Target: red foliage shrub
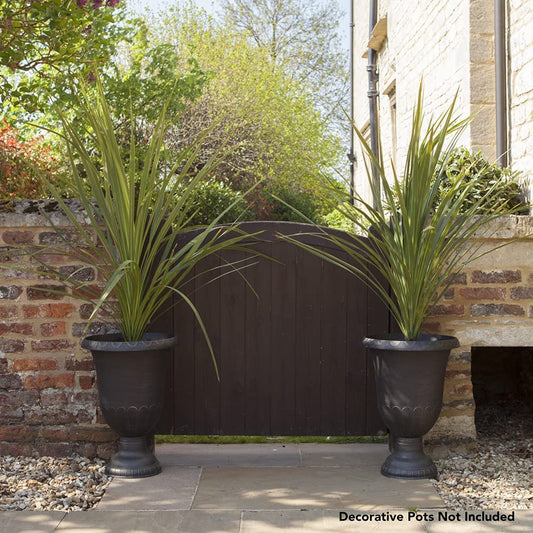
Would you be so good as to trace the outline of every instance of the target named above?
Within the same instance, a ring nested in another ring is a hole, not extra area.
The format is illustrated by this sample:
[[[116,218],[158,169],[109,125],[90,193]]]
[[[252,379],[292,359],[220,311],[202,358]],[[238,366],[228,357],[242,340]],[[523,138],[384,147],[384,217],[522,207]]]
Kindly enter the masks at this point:
[[[36,138],[29,141],[21,141],[16,129],[4,122],[0,129],[0,200],[13,199],[37,199],[44,198],[49,196],[43,177],[55,183],[62,178],[58,160],[52,154],[50,148],[45,142],[43,138]]]

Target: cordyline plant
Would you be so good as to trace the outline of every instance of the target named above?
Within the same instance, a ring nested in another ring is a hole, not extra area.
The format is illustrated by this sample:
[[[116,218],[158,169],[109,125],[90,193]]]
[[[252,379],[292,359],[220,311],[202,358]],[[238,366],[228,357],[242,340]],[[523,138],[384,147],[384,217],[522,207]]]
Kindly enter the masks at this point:
[[[67,144],[75,190],[89,223],[81,223],[53,185],[49,184],[51,191],[80,237],[75,246],[67,241],[54,252],[94,266],[103,289],[96,294],[77,280],[76,272],[65,273],[56,267],[42,261],[39,250],[35,257],[52,274],[72,289],[72,296],[91,302],[94,306],[89,323],[100,313],[108,316],[127,341],[139,341],[153,320],[169,305],[172,291],[190,306],[203,332],[216,368],[212,346],[198,311],[183,289],[192,269],[205,257],[229,249],[255,254],[243,241],[251,237],[235,225],[216,226],[225,211],[221,212],[184,244],[176,245],[177,237],[190,228],[191,199],[221,156],[216,154],[197,172],[191,171],[201,140],[184,150],[171,166],[164,159],[164,138],[167,125],[164,105],[147,149],[143,151],[142,162],[136,155],[134,134],[132,130],[128,162],[124,162],[123,152],[116,138],[111,112],[106,102],[101,84],[98,79],[94,91],[81,90],[79,99],[88,131],[92,132],[94,145],[100,154],[98,164],[70,122],[62,116],[65,140]],[[226,263],[226,271],[240,271],[244,264]],[[85,175],[80,175],[79,164]]]
[[[441,299],[457,273],[468,263],[488,252],[481,252],[481,244],[471,240],[490,222],[504,215],[512,214],[516,209],[503,202],[494,202],[494,197],[502,190],[498,183],[484,189],[483,194],[472,203],[472,190],[479,189],[479,177],[470,175],[468,180],[457,179],[445,188],[440,187],[442,180],[446,179],[446,168],[457,140],[469,121],[454,118],[455,97],[449,108],[436,119],[431,119],[424,130],[422,86],[419,91],[417,104],[413,112],[411,135],[403,174],[400,178],[392,164],[392,177],[386,175],[380,144],[379,154],[374,154],[360,131],[354,127],[363,148],[367,175],[372,195],[372,205],[355,193],[352,202],[338,202],[338,210],[353,223],[355,232],[368,235],[367,240],[351,233],[345,238],[323,232],[318,234],[348,254],[349,260],[344,260],[300,241],[297,235],[281,237],[344,269],[365,281],[379,296],[389,309],[406,340],[417,340],[427,316]],[[479,208],[486,205],[495,206],[489,211]]]

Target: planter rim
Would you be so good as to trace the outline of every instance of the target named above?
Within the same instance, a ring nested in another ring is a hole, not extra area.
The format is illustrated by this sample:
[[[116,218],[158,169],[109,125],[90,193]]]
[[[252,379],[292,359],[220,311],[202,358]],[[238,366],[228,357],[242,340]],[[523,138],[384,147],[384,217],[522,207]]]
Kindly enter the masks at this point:
[[[124,341],[121,333],[110,333],[112,334],[91,335],[84,338],[81,343],[82,348],[94,351],[103,351],[126,352],[136,351],[159,350],[169,348],[176,344],[176,338],[163,333],[148,333],[144,334],[142,340],[138,341]]]
[[[450,350],[460,346],[459,340],[453,336],[430,334],[423,334],[419,336],[418,340],[412,341],[405,340],[405,337],[400,333],[383,334],[379,337],[367,337],[363,339],[363,347],[379,350],[406,351],[435,351]]]

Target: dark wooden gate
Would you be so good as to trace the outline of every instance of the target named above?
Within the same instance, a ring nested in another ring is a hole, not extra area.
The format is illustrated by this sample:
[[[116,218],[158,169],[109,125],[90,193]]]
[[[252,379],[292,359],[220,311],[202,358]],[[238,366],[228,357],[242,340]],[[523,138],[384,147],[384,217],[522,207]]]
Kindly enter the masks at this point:
[[[239,275],[231,274],[204,285],[212,275],[200,274],[227,261],[237,261],[246,257],[241,252],[226,252],[220,257],[210,257],[196,268],[189,292],[206,325],[217,359],[220,375],[218,383],[205,340],[192,312],[184,302],[179,302],[165,319],[173,324],[178,343],[173,355],[171,391],[166,413],[157,432],[171,434],[272,435],[373,435],[384,428],[375,406],[374,375],[360,340],[366,335],[388,330],[389,315],[377,298],[363,283],[336,267],[299,248],[279,240],[275,235],[315,232],[315,227],[304,224],[277,222],[249,222],[240,226],[250,233],[261,231],[262,242],[256,248],[276,261],[261,259],[243,272],[258,298]],[[333,245],[315,237],[314,243],[333,251]]]

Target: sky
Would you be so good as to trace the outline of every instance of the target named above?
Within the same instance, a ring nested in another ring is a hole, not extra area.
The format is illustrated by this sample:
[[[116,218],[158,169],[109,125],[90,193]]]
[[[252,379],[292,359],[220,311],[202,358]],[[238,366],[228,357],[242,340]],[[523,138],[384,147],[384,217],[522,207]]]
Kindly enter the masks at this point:
[[[339,34],[342,38],[343,46],[348,54],[350,38],[350,6],[351,0],[337,0],[339,6],[344,13],[344,17],[340,22]],[[137,10],[142,11],[144,6],[148,6],[152,9],[158,10],[163,8],[167,5],[174,3],[172,0],[129,0],[129,4]],[[210,13],[214,14],[220,10],[221,0],[194,0],[197,5],[203,8]],[[330,3],[330,0],[322,0],[322,3],[326,4]]]

